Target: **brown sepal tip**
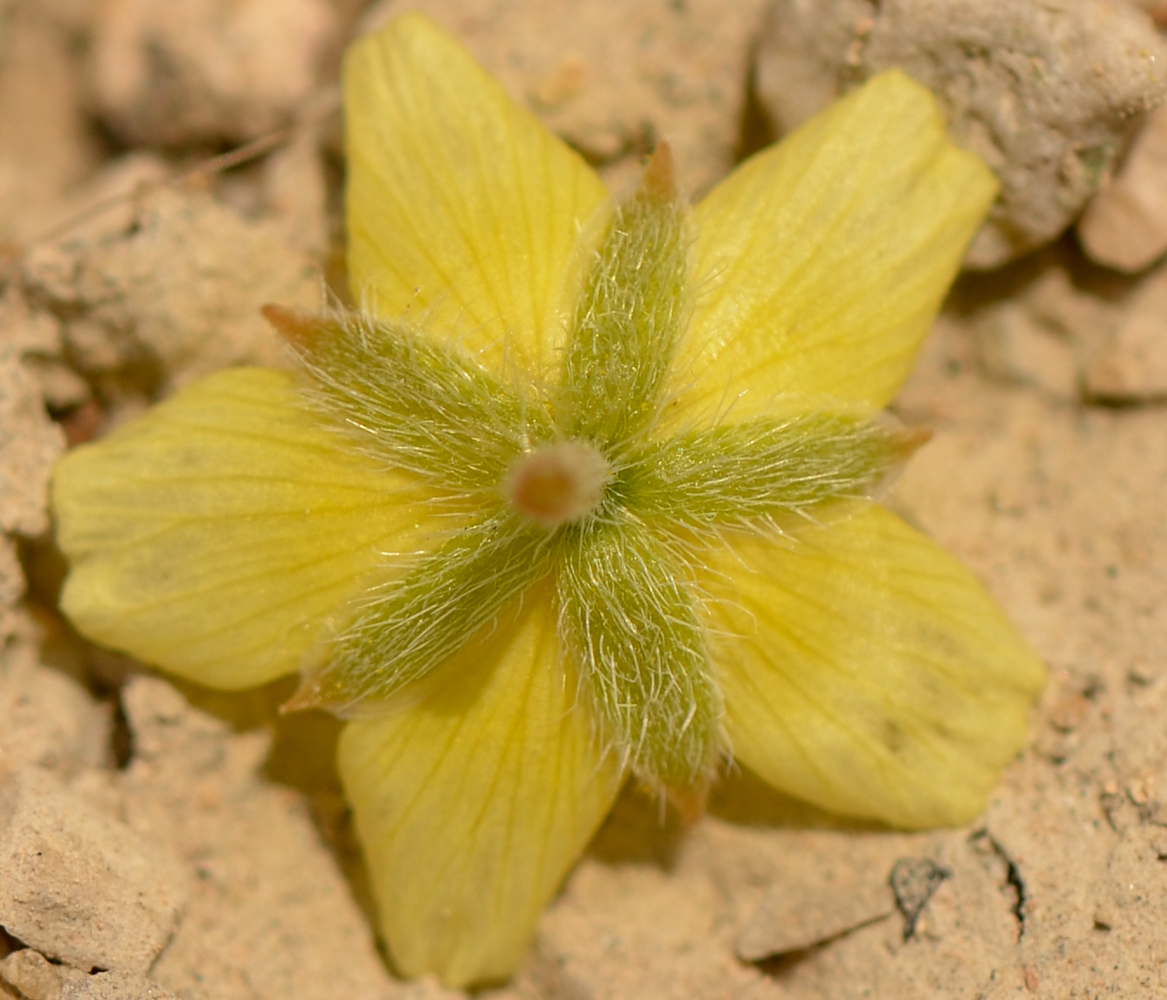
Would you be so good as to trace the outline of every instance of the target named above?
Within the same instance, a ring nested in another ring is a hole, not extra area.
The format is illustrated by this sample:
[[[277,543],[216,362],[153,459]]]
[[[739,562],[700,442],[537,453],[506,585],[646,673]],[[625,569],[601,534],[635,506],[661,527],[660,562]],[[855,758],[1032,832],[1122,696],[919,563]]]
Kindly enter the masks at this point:
[[[677,811],[685,827],[691,827],[704,816],[712,784],[711,778],[703,777],[686,787],[666,787],[665,792],[667,800]]]
[[[304,349],[311,349],[319,337],[326,330],[326,324],[319,315],[305,310],[293,309],[273,304],[262,306],[260,312],[277,333],[292,346]]]
[[[297,711],[322,707],[326,702],[321,686],[318,680],[306,677],[289,699],[279,706],[279,713],[282,715]]]
[[[901,430],[897,436],[905,458],[910,456],[932,439],[934,435],[933,429],[926,427],[914,427]]]
[[[669,145],[666,141],[660,140],[646,163],[640,186],[641,193],[646,197],[663,202],[671,202],[677,200],[677,189],[674,159]]]

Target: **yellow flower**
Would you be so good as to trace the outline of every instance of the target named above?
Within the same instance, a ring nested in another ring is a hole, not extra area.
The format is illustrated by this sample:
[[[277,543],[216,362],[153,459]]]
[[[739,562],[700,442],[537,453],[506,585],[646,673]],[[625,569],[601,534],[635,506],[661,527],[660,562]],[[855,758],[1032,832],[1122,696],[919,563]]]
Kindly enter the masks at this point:
[[[62,605],[84,634],[197,682],[235,690],[301,670],[296,706],[325,705],[350,716],[338,752],[390,949],[401,971],[463,985],[507,977],[522,957],[540,912],[607,812],[625,774],[694,805],[730,753],[776,787],[829,809],[908,827],[965,822],[978,811],[1002,767],[1024,743],[1026,710],[1043,682],[1043,668],[978,583],[949,556],[869,498],[921,438],[876,416],[898,389],[996,187],[983,164],[950,144],[931,95],[898,72],[881,75],[736,171],[690,213],[676,196],[667,149],[654,155],[638,192],[615,208],[592,170],[503,93],[457,44],[420,16],[406,15],[351,47],[345,66],[349,278],[365,312],[309,316],[267,309],[299,360],[298,374],[239,368],[210,377],[61,464],[54,483],[60,542],[72,563]]]

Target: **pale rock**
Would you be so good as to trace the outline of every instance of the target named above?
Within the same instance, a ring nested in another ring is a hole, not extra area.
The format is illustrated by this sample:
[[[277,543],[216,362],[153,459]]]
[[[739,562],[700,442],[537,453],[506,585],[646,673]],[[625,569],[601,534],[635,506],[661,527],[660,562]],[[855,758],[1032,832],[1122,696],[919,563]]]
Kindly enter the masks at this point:
[[[0,336],[4,345],[15,349],[22,358],[32,355],[60,355],[62,348],[62,341],[59,324],[53,316],[32,307],[11,284],[0,297]]]
[[[398,995],[374,947],[372,931],[297,793],[264,780],[258,773],[271,742],[267,730],[236,733],[224,722],[191,706],[172,686],[157,678],[136,677],[124,688],[123,703],[133,735],[134,756],[122,776],[123,807],[129,823],[144,836],[173,845],[195,874],[190,901],[174,937],[150,973],[160,984],[182,995],[216,1000],[245,995],[250,1000],[316,1000],[327,997],[389,1000]],[[263,697],[259,692],[216,699],[225,708]],[[313,754],[330,753],[330,744],[306,751]]]
[[[1035,321],[1074,344],[1080,357],[1096,348],[1112,329],[1125,308],[1130,284],[1128,280],[1092,270],[1085,272],[1063,246],[1053,248],[1031,259],[1038,266],[1033,280],[1015,296]]]
[[[131,151],[106,163],[83,183],[74,188],[61,200],[50,218],[51,226],[37,243],[93,241],[112,236],[133,226],[144,196],[168,181],[173,172],[164,159],[154,153],[139,151]]]
[[[240,364],[281,365],[286,359],[284,348],[258,312],[269,301],[290,307],[317,308],[320,301],[321,280],[317,262],[303,250],[289,245],[286,228],[280,221],[245,219],[203,191],[165,186],[144,191],[137,200],[132,224],[107,236],[36,248],[25,259],[23,278],[28,295],[67,317],[62,333],[72,361],[90,379],[129,368],[150,373],[156,384],[145,388],[164,392],[225,366]]]
[[[50,773],[37,767],[8,771],[0,785],[0,913],[0,924],[12,935],[46,955],[78,967],[146,972],[171,936],[187,893],[185,876],[169,853],[140,837],[123,822],[97,808],[90,799],[75,792]]]
[[[157,983],[140,975],[118,971],[106,971],[90,976],[71,979],[63,985],[59,1000],[178,1000],[178,995],[166,989]]]
[[[25,592],[26,583],[15,545],[11,539],[0,534],[0,645],[18,630],[18,616],[16,609]]]
[[[224,721],[192,707],[179,691],[162,679],[148,676],[133,676],[122,690],[121,701],[133,734],[134,756],[125,778],[132,785],[150,785],[173,781],[176,789],[167,789],[167,794],[182,794],[177,791],[202,776],[211,776],[219,789],[218,798],[245,795],[253,790],[257,773],[270,748],[270,736],[265,730],[235,735]]]
[[[657,804],[630,787],[621,795],[597,837],[539,923],[537,942],[514,987],[519,996],[591,1000],[614,998],[777,1000],[778,994],[768,991],[763,972],[735,958],[733,944],[737,906],[727,889],[722,863],[730,861],[725,837],[712,842],[702,835],[706,820],[684,834],[670,818],[662,823]]]
[[[6,983],[19,991],[19,995],[30,1000],[59,1000],[61,985],[57,967],[50,963],[39,952],[26,948],[9,954],[0,964],[0,983]]]
[[[1116,157],[1130,131],[1167,90],[1167,44],[1159,38],[1145,13],[1105,0],[1054,0],[1044,3],[992,4],[969,0],[775,0],[757,56],[759,97],[781,133],[788,131],[838,95],[885,68],[898,66],[934,91],[948,111],[955,140],[982,156],[1001,180],[1002,192],[987,222],[973,242],[966,262],[975,267],[990,268],[1052,240],[1073,221]]]
[[[25,367],[35,381],[47,407],[58,413],[79,407],[90,400],[91,394],[88,384],[62,358],[33,356],[25,360]],[[73,442],[66,431],[66,438]]]
[[[83,106],[84,83],[74,55],[74,43],[69,34],[45,17],[39,2],[0,3],[3,26],[0,41],[0,238],[19,244],[37,237],[49,221],[46,216],[71,185],[75,184],[98,162],[99,148]]]
[[[285,125],[317,87],[324,64],[339,43],[334,6],[324,0],[158,0],[110,0],[98,7],[93,29],[90,69],[96,103],[104,119],[123,137],[145,145],[179,145],[223,140],[243,142]]]
[[[1085,389],[1089,397],[1114,402],[1139,402],[1167,400],[1167,267],[1160,267],[1139,284],[1126,303],[1122,316],[1105,344],[1088,365],[1085,374]]]
[[[0,529],[29,536],[38,535],[48,528],[48,484],[53,464],[64,450],[65,442],[62,430],[50,420],[44,408],[38,385],[22,365],[19,348],[7,343],[0,343]]]
[[[31,948],[23,948],[7,956],[0,964],[0,985],[7,983],[15,989],[22,1000],[61,1000],[63,985],[74,980],[87,978],[84,972],[66,966],[50,963],[43,955]]]
[[[0,729],[0,765],[7,769],[33,765],[69,777],[87,769],[109,766],[110,707],[96,702],[79,683],[59,670],[42,665],[37,658],[37,637],[22,636],[0,647],[0,707],[6,723]]]
[[[1119,171],[1091,200],[1077,228],[1080,243],[1088,256],[1098,263],[1126,272],[1137,272],[1146,268],[1167,251],[1167,105],[1151,114],[1136,139]]]
[[[0,301],[0,336],[7,347],[13,349],[23,368],[35,384],[46,406],[57,412],[79,405],[90,397],[89,387],[64,360],[60,322],[48,312],[31,306],[14,286],[10,286]]]

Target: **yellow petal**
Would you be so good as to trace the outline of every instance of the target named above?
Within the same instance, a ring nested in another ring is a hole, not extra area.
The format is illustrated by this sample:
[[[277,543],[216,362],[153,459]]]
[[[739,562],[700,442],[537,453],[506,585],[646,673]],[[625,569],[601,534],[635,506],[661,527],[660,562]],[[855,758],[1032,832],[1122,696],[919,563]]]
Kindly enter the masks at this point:
[[[347,196],[348,260],[351,287],[359,303],[383,316],[413,314],[436,336],[458,339],[491,366],[500,364],[504,354],[539,371],[559,361],[553,349],[562,342],[580,286],[583,257],[577,246],[579,229],[606,204],[606,191],[592,170],[489,77],[457,42],[421,15],[405,14],[352,45],[344,66],[346,138],[349,172]]]
[[[355,452],[348,439],[326,429],[298,404],[291,375],[259,369],[232,369],[202,380],[98,443],[70,452],[56,468],[53,493],[59,541],[72,566],[61,603],[71,619],[87,636],[203,684],[227,688],[249,687],[297,669],[328,620],[385,560],[382,552],[415,550],[422,527],[412,485]]]
[[[611,761],[602,764],[585,709],[577,703],[576,677],[566,675],[558,650],[555,617],[547,584],[527,594],[522,607],[423,682],[421,695],[395,714],[349,723],[341,737],[339,766],[365,852],[388,946],[399,968],[407,977],[432,972],[457,987],[509,977],[525,953],[540,913],[610,807],[620,782]]]
[[[857,506],[849,518],[814,527],[792,542],[755,537],[740,539],[710,562],[713,629],[732,633],[716,652],[734,755],[775,787],[831,810],[908,827],[962,823],[981,809],[999,773],[1025,743],[1027,710],[1045,682],[1045,669],[982,586],[955,559],[894,515],[875,505]]]
[[[978,158],[953,146],[946,136],[941,113],[929,92],[896,70],[876,77],[737,170],[697,206],[693,316],[677,367],[677,386],[691,405],[716,411],[732,403],[734,420],[764,411],[779,393],[883,406],[896,394],[957,270],[965,248],[996,194],[996,181]]]

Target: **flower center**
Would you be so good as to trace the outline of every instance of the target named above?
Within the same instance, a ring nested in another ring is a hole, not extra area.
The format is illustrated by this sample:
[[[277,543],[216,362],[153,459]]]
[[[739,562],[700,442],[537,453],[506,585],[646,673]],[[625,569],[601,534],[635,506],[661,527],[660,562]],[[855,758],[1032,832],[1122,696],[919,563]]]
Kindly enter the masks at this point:
[[[511,468],[504,481],[504,490],[509,501],[522,513],[550,529],[583,517],[595,510],[603,499],[604,489],[613,477],[611,467],[599,449],[586,441],[568,440],[540,446],[520,457]]]

